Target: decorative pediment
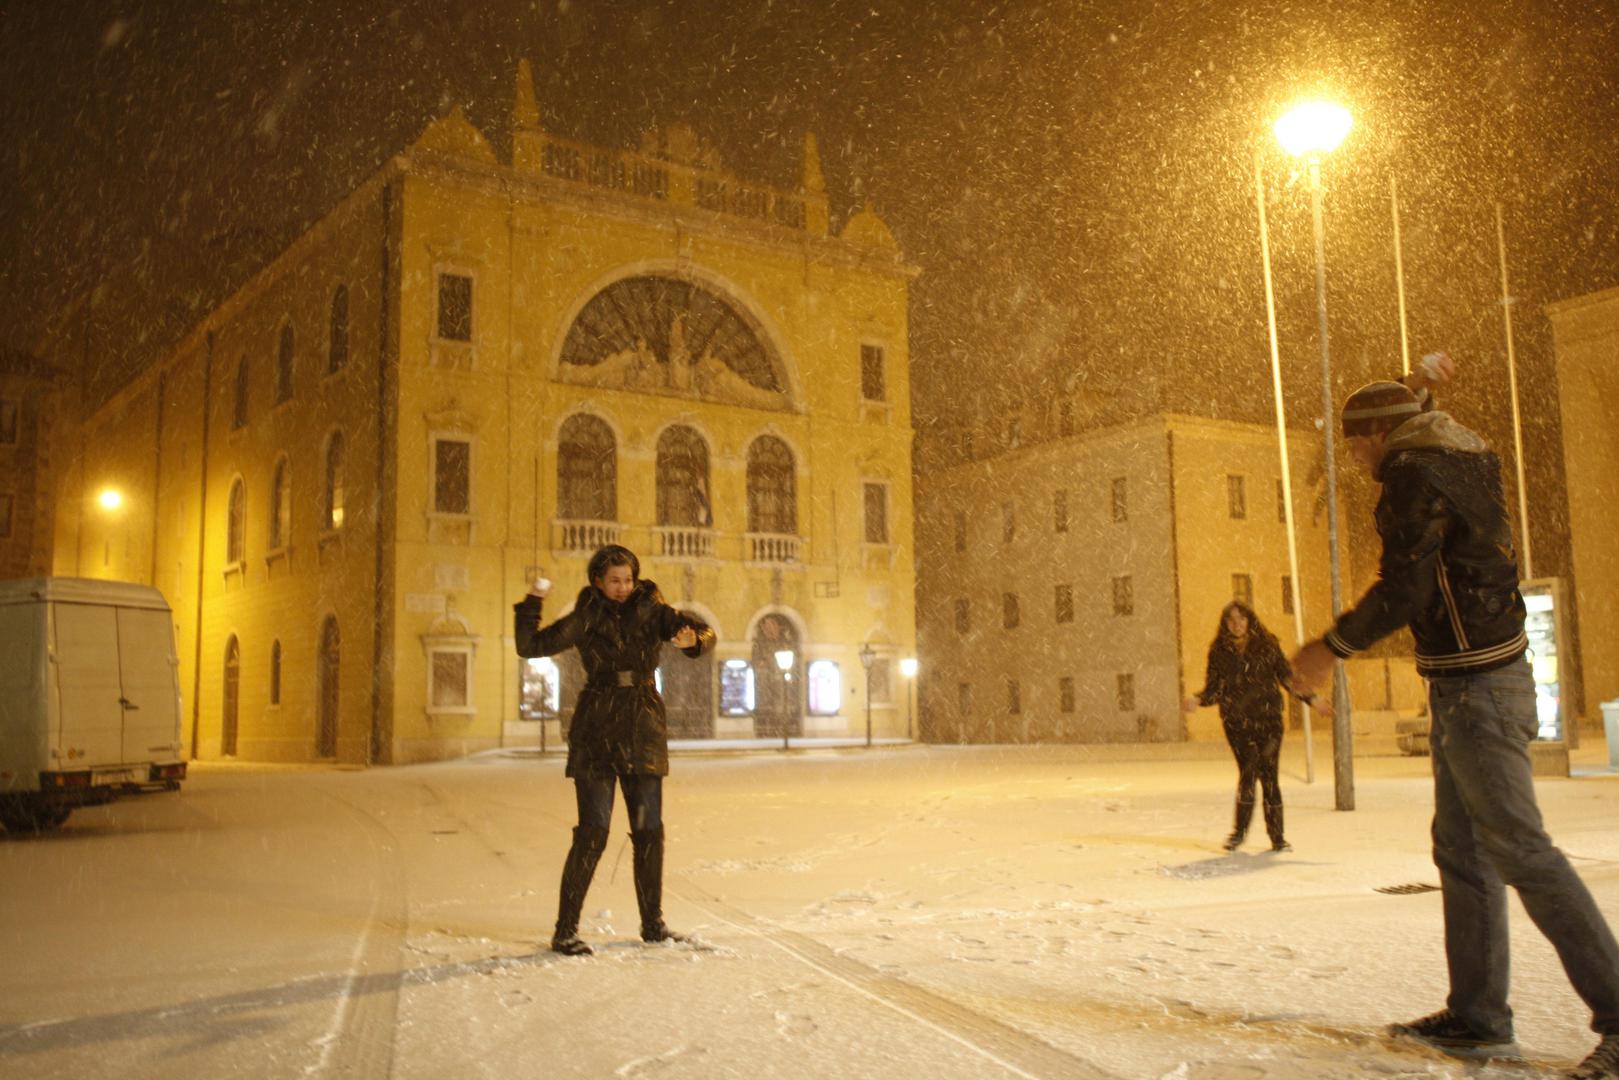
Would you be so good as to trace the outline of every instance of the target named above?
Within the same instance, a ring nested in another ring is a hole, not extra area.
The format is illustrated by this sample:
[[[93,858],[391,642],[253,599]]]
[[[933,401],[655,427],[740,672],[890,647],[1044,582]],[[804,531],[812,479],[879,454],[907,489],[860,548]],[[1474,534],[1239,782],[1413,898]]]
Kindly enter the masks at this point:
[[[449,114],[431,124],[415,142],[411,149],[472,159],[491,165],[499,163],[487,140],[466,117],[461,107],[457,104]]]
[[[665,275],[641,275],[614,282],[586,303],[565,336],[559,375],[566,382],[679,396],[764,409],[788,410],[791,403],[782,363],[746,316],[727,299],[689,280]]]

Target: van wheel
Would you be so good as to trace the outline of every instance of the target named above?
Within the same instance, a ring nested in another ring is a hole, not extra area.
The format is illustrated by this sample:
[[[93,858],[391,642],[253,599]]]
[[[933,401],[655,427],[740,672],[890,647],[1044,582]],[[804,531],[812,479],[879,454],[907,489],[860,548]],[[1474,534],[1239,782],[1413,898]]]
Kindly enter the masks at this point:
[[[9,801],[0,803],[0,822],[8,832],[19,835],[36,834],[59,828],[71,814],[71,808],[47,807]]]

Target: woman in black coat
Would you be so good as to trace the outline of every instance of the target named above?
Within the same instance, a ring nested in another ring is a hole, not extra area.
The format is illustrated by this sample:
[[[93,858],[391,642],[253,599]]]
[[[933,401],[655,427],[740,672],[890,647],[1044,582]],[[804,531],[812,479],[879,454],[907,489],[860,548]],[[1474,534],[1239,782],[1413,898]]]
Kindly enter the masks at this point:
[[[1264,800],[1264,816],[1273,851],[1291,850],[1283,831],[1283,807],[1278,777],[1279,752],[1283,734],[1281,688],[1285,688],[1306,703],[1327,714],[1312,695],[1301,695],[1292,689],[1292,670],[1277,640],[1248,605],[1234,600],[1222,610],[1219,627],[1209,650],[1205,688],[1182,703],[1187,713],[1200,706],[1218,705],[1224,731],[1239,768],[1234,828],[1223,847],[1232,852],[1243,843],[1253,814],[1255,781],[1261,787]]]
[[[577,647],[587,677],[571,717],[566,775],[575,781],[578,822],[562,876],[558,914],[551,949],[569,955],[589,955],[593,950],[577,936],[578,923],[588,887],[607,840],[616,784],[622,789],[631,827],[634,878],[644,942],[684,940],[665,925],[660,908],[664,838],[661,808],[661,779],[669,772],[665,707],[654,682],[661,646],[667,640],[695,659],[714,644],[714,632],[705,623],[666,604],[654,582],[639,579],[639,560],[627,548],[611,544],[596,551],[587,568],[590,583],[580,593],[572,611],[541,630],[542,602],[551,585],[542,579],[514,609],[516,653],[525,658],[549,656]]]

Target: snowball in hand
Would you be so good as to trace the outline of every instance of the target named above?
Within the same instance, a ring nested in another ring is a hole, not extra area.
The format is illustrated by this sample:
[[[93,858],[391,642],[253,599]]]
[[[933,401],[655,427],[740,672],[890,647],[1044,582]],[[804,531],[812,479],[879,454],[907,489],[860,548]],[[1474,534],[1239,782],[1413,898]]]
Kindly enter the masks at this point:
[[[529,591],[529,595],[543,598],[548,594],[552,587],[552,582],[548,579],[542,576],[534,580]]]

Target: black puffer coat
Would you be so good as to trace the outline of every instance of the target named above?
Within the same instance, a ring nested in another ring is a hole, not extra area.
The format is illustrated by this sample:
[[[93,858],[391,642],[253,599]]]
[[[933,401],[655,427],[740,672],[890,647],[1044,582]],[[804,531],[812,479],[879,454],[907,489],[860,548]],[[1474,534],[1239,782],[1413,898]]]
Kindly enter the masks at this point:
[[[667,727],[664,704],[653,682],[661,646],[686,626],[697,632],[698,644],[682,651],[694,659],[714,645],[714,631],[703,622],[666,604],[654,582],[642,579],[624,602],[615,604],[593,585],[582,589],[573,611],[541,630],[541,599],[531,596],[514,605],[516,653],[523,658],[550,656],[576,646],[588,678],[576,701],[570,729],[567,776],[601,778],[632,774],[664,776],[668,773]]]
[[[1219,640],[1211,647],[1208,656],[1205,686],[1196,696],[1200,705],[1217,705],[1224,725],[1228,728],[1265,726],[1280,729],[1282,722],[1282,704],[1281,687],[1291,689],[1292,670],[1275,639],[1250,638],[1248,647],[1240,649]]]

